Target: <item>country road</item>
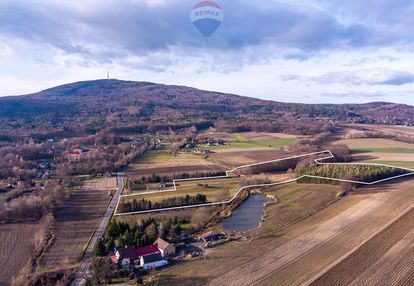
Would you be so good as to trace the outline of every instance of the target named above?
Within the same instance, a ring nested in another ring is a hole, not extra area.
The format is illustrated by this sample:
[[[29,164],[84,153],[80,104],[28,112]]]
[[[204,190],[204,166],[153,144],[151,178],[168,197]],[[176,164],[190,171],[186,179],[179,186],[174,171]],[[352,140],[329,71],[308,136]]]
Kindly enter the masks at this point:
[[[116,206],[116,205],[123,190],[123,173],[118,173],[117,175],[118,187],[109,204],[102,218],[91,239],[83,257],[81,263],[79,270],[77,271],[75,280],[70,284],[73,286],[77,286],[86,285],[86,278],[89,274],[89,269],[92,261],[93,253],[96,244],[98,239],[104,234],[105,228],[111,218]]]

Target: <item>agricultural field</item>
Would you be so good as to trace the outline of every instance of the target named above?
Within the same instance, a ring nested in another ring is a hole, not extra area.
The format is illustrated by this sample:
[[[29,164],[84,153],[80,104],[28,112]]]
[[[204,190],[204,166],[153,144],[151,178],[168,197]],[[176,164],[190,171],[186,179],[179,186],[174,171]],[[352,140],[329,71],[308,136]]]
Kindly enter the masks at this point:
[[[229,143],[229,145],[219,146],[213,146],[201,145],[198,147],[204,148],[210,150],[231,149],[238,148],[251,148],[266,147],[273,148],[280,147],[284,147],[292,143],[294,143],[300,140],[299,138],[268,138],[270,139],[255,140],[251,140],[237,141]]]
[[[397,154],[399,150],[414,150],[414,144],[407,143],[388,139],[374,138],[364,138],[360,139],[347,139],[335,141],[334,144],[343,144],[348,146],[352,150],[373,150],[372,152],[376,152],[375,150],[379,150],[382,152],[397,152]]]
[[[302,138],[307,136],[300,135],[302,136],[292,134],[280,133],[258,132],[246,132],[236,133],[214,132],[203,132],[196,137],[203,138],[207,137],[214,140],[223,140],[227,142],[230,141],[255,141],[273,139],[285,139]]]
[[[81,258],[93,233],[95,228],[100,221],[105,211],[110,198],[107,191],[101,190],[84,189],[73,193],[63,206],[59,208],[55,211],[55,239],[52,245],[46,251],[41,263],[45,268],[50,269],[72,265],[78,262]]]
[[[397,125],[371,125],[361,124],[363,125],[358,125],[356,126],[361,126],[368,129],[373,130],[385,132],[396,132],[400,134],[411,135],[413,135],[414,131],[414,127],[409,126]]]
[[[160,175],[170,175],[179,174],[184,172],[188,173],[207,172],[218,172],[223,170],[223,168],[210,161],[205,160],[203,156],[181,152],[174,156],[171,153],[169,146],[164,146],[164,148],[160,150],[152,150],[147,153],[135,163],[129,165],[127,172],[128,177],[133,178],[140,178],[144,176],[150,176],[154,174]]]
[[[348,139],[334,142],[337,144],[346,144],[352,151],[354,160],[362,162],[376,163],[408,168],[414,168],[414,144],[413,144],[386,139]]]
[[[191,174],[221,172],[225,170],[231,169],[237,166],[249,164],[281,158],[287,155],[282,149],[286,146],[303,138],[293,135],[274,133],[260,133],[250,132],[248,133],[229,134],[227,133],[214,133],[216,139],[222,139],[231,142],[227,146],[214,146],[200,145],[197,147],[208,150],[212,152],[204,156],[185,152],[178,152],[175,156],[171,154],[171,145],[164,145],[160,150],[152,150],[148,152],[134,163],[129,165],[127,172],[128,177],[133,178],[140,178],[144,176],[150,176],[154,174],[161,176],[175,176],[184,173]],[[202,133],[199,137],[203,137]]]
[[[125,197],[124,196],[123,201],[130,201],[134,199],[139,199],[143,198],[152,202],[159,202],[165,199],[173,197],[180,197],[188,195],[193,196],[200,194],[206,195],[209,202],[222,201],[223,199],[230,198],[235,195],[240,187],[240,178],[236,177],[234,178],[211,179],[201,180],[182,181],[176,183],[177,190],[172,192],[154,191],[154,193],[148,194],[139,195],[135,196]],[[226,197],[222,196],[227,193]]]
[[[414,198],[411,194],[412,188],[412,180],[401,180],[391,184],[386,184],[375,187],[365,187],[360,192],[354,193],[330,205],[311,216],[278,231],[270,231],[266,234],[258,234],[255,239],[230,244],[218,248],[206,258],[175,266],[165,270],[159,275],[160,285],[168,285],[178,282],[184,285],[199,285],[204,284],[215,285],[297,285],[309,283],[316,279],[321,272],[339,258],[351,252],[394,219],[398,218],[399,214],[414,204]],[[287,195],[287,200],[294,200],[296,195],[293,190],[291,195]]]
[[[367,161],[365,162],[372,163],[382,164],[399,167],[403,168],[414,169],[414,158],[410,157],[412,158],[406,158],[410,160],[406,160],[390,161],[374,160]]]
[[[304,138],[308,136],[301,135],[297,135],[281,133],[277,133],[257,132],[243,132],[241,133],[236,133],[232,134],[233,136],[234,137],[240,141],[247,141],[245,140],[254,141],[264,140],[275,139],[293,139]]]
[[[292,184],[281,186],[277,186],[263,189],[263,193],[277,199],[277,203],[269,204],[265,207],[266,216],[262,226],[254,231],[254,236],[262,236],[274,233],[300,220],[310,216],[338,200],[337,194],[340,190],[339,186],[323,185],[307,185],[292,183]]]
[[[217,140],[234,141],[235,139],[235,138],[231,133],[221,132],[209,131],[205,131],[207,132],[203,132],[197,135],[197,138],[209,138],[213,140]]]
[[[414,210],[412,210],[374,237],[345,259],[330,269],[315,281],[312,285],[360,285],[364,284],[377,285],[413,285],[414,281],[413,272],[414,258]]]
[[[217,150],[210,154],[206,160],[207,160],[219,165],[226,166],[228,170],[234,168],[238,166],[250,164],[272,160],[279,159],[288,156],[287,154],[279,149],[267,148],[259,148],[237,149],[227,149]]]
[[[100,191],[108,191],[115,190],[117,187],[117,181],[116,177],[111,177],[109,178],[100,178],[96,179],[88,180],[83,183],[83,189],[87,190]]]
[[[34,250],[35,238],[34,234],[36,233],[38,226],[34,221],[33,223],[24,223],[0,224],[0,286],[6,286],[10,285],[12,278],[20,274],[20,272],[29,262],[32,254]]]

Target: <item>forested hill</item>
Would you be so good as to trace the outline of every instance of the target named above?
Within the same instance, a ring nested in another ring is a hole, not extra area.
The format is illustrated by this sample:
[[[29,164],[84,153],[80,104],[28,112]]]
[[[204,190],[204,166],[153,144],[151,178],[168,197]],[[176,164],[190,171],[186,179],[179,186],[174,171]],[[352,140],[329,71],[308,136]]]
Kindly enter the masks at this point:
[[[13,97],[0,97],[0,122],[3,130],[40,133],[51,132],[94,133],[103,129],[110,129],[121,132],[128,132],[144,129],[154,130],[166,128],[179,128],[195,125],[200,128],[212,126],[246,130],[257,128],[267,130],[282,131],[288,129],[297,133],[315,133],[322,123],[333,122],[355,122],[397,124],[414,123],[414,107],[406,105],[379,102],[359,105],[355,104],[332,105],[285,103],[269,101],[216,92],[205,91],[183,86],[171,86],[151,83],[113,80],[96,80],[73,83],[52,88],[35,94]]]

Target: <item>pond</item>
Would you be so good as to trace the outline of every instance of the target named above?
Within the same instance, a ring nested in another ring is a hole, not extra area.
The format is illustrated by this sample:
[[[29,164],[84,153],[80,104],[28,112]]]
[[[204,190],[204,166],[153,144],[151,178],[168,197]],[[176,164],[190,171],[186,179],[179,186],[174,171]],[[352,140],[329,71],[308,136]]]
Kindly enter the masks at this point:
[[[242,204],[233,211],[231,216],[222,220],[219,225],[223,226],[225,230],[232,231],[234,230],[242,232],[250,230],[256,228],[259,224],[261,219],[264,214],[264,210],[263,205],[270,200],[266,196],[255,194],[248,197]]]

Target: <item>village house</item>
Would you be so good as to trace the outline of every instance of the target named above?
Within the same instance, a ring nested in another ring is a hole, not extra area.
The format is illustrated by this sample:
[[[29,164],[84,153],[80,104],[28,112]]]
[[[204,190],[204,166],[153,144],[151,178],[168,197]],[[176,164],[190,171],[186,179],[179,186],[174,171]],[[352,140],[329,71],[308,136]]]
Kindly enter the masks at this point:
[[[197,149],[193,151],[194,154],[203,155],[205,155],[211,153],[211,151],[209,150]]]
[[[156,253],[160,253],[160,252],[156,245],[152,245],[148,246],[142,247],[137,248],[129,246],[123,247],[125,248],[120,248],[116,251],[115,255],[116,259],[111,259],[111,260],[116,263],[120,263],[123,267],[124,266],[132,264],[138,264],[140,260],[141,257],[147,255]]]
[[[159,238],[155,241],[154,246],[155,244],[158,248],[162,256],[162,257],[166,257],[174,255],[176,251],[175,247],[171,244],[164,240],[160,238]]]
[[[160,253],[156,253],[152,254],[141,256],[140,261],[140,265],[144,270],[148,270],[153,269],[164,266],[168,264],[168,261],[164,260],[161,255]]]
[[[159,188],[166,188],[167,184],[163,181],[162,180],[159,184]]]
[[[116,260],[113,260],[117,263],[119,263],[123,266],[128,265],[139,259],[139,258],[136,253],[134,247],[126,246],[126,247],[118,249],[115,254],[116,258]]]
[[[103,177],[108,178],[112,177],[112,176],[111,172],[107,171],[103,174]]]
[[[90,149],[82,148],[76,148],[69,152],[65,152],[63,156],[71,161],[75,160],[79,160],[81,157],[92,153],[97,151],[97,149],[95,148],[88,148]]]

